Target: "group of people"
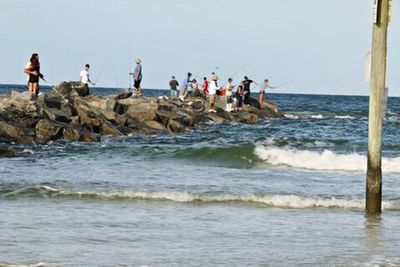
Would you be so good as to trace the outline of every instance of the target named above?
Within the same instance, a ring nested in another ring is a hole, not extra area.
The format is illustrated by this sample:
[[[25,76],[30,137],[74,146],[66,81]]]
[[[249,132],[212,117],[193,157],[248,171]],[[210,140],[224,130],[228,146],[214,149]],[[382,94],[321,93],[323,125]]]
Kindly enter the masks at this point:
[[[219,77],[212,71],[210,79],[209,81],[206,76],[203,78],[202,91],[201,93],[196,79],[192,79],[192,73],[189,72],[179,87],[179,83],[173,75],[169,83],[171,96],[179,97],[182,101],[187,97],[190,92],[195,96],[204,96],[209,98],[209,112],[215,112],[215,107],[216,95],[226,96],[227,100],[226,111],[233,111],[233,103],[236,102],[235,106],[238,110],[242,109],[243,104],[248,105],[250,104],[250,100],[251,92],[250,88],[252,83],[260,87],[258,100],[261,106],[263,105],[265,97],[265,91],[267,88],[274,89],[278,88],[270,85],[268,79],[264,79],[264,83],[260,84],[248,78],[248,76],[244,76],[244,80],[237,85],[233,85],[233,79],[229,78],[223,86],[218,86]],[[234,91],[236,86],[236,93]]]
[[[44,76],[40,71],[40,66],[39,57],[38,53],[33,53],[30,59],[27,63],[25,67],[24,72],[26,74],[27,78],[28,92],[29,90],[31,100],[37,99],[40,90],[39,83],[39,78],[45,81]],[[87,96],[90,92],[89,88],[89,84],[94,85],[97,83],[91,81],[90,76],[90,65],[86,63],[84,67],[80,73],[80,84],[74,87],[77,92],[80,96]],[[135,59],[136,65],[134,71],[128,74],[133,76],[134,86],[134,95],[142,95],[141,83],[142,79],[142,72],[141,59]]]
[[[235,108],[240,110],[244,104],[249,106],[251,92],[250,88],[252,83],[260,87],[259,94],[259,104],[263,105],[265,97],[265,91],[267,88],[274,89],[278,87],[269,86],[269,80],[265,79],[261,85],[247,76],[237,85],[233,85],[233,79],[229,78],[223,86],[218,85],[219,78],[213,71],[209,80],[204,76],[202,86],[202,93],[200,87],[196,79],[192,79],[192,73],[188,72],[181,85],[173,75],[169,83],[171,91],[171,96],[179,97],[183,102],[190,92],[194,96],[206,96],[209,100],[209,112],[215,112],[215,103],[217,95],[226,96],[227,100],[226,111],[233,111],[233,103],[236,102]],[[45,81],[44,76],[40,71],[39,54],[33,53],[29,61],[26,65],[24,71],[27,76],[28,85],[28,89],[30,93],[31,99],[37,99],[39,92],[39,78]],[[80,84],[74,87],[80,96],[85,96],[89,95],[89,84],[96,85],[90,78],[90,65],[86,63],[80,74]],[[142,95],[141,81],[143,77],[142,72],[141,59],[135,59],[136,65],[134,71],[128,74],[133,76],[134,86],[134,95],[138,96]]]

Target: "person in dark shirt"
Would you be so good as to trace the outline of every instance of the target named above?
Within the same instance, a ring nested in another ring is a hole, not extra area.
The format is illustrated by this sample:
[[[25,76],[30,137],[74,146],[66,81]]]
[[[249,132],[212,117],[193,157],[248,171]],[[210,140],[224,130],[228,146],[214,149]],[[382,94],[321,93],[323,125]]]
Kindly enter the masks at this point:
[[[172,78],[170,82],[169,83],[170,88],[171,92],[171,96],[173,96],[177,97],[178,95],[178,88],[179,84],[175,77],[176,76],[172,76]]]
[[[40,73],[40,67],[39,56],[37,53],[33,53],[31,57],[29,62],[27,64],[24,71],[25,74],[28,75],[28,88],[31,95],[31,100],[33,100],[37,99],[39,92],[39,78],[43,78],[44,77],[42,73]]]
[[[253,84],[258,85],[258,83],[254,81],[249,79],[248,76],[244,76],[244,80],[242,81],[243,87],[243,94],[244,98],[243,100],[244,104],[249,105],[249,101],[251,94],[250,87],[251,83],[255,83]]]

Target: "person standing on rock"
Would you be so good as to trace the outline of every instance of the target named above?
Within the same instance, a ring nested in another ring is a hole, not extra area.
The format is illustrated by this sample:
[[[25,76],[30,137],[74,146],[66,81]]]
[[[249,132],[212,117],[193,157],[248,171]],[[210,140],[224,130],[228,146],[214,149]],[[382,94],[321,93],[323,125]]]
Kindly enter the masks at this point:
[[[211,80],[209,86],[209,103],[210,109],[209,107],[209,112],[216,112],[215,108],[214,110],[215,103],[216,91],[220,89],[217,84],[218,76],[214,74],[213,74],[211,78]]]
[[[232,111],[233,95],[233,91],[234,87],[232,83],[234,79],[230,78],[229,77],[228,81],[224,87],[224,88],[226,92],[227,101],[226,110],[227,112],[231,112]]]
[[[178,95],[178,89],[179,83],[176,79],[175,76],[172,76],[171,81],[169,83],[170,88],[171,92],[171,96],[177,97]]]
[[[90,65],[88,64],[86,64],[80,73],[80,80],[81,84],[79,87],[75,87],[75,89],[78,93],[79,95],[84,97],[88,95],[89,95],[89,83],[93,85],[95,85],[95,83],[90,80],[90,73],[89,68],[90,70]]]
[[[190,86],[191,86],[192,80],[190,80],[190,79],[192,75],[190,72],[186,75],[188,76],[184,79],[180,88],[179,97],[182,100],[180,101],[184,101],[187,95],[187,91]]]
[[[265,92],[266,88],[275,89],[279,87],[270,86],[269,84],[269,80],[267,79],[265,79],[263,84],[261,84],[259,92],[259,101],[261,108],[263,107],[265,96]]]
[[[209,84],[208,79],[207,81],[207,77],[204,77],[202,87],[204,96],[207,96],[209,92],[208,90]]]
[[[31,101],[37,98],[39,93],[39,78],[43,79],[44,75],[40,73],[40,67],[39,56],[37,53],[33,53],[31,57],[29,62],[26,64],[25,68],[24,73],[27,74],[28,82],[28,89],[30,93],[31,97]]]
[[[138,58],[134,61],[136,62],[136,66],[134,72],[128,74],[133,75],[135,92],[134,91],[135,95],[140,96],[142,95],[141,80],[142,82],[142,72],[141,59]]]
[[[242,108],[243,102],[243,98],[244,90],[243,83],[240,83],[237,88],[236,94],[237,104],[237,110],[239,110],[239,112]]]
[[[249,79],[248,76],[244,76],[244,80],[242,81],[243,87],[243,93],[244,99],[243,99],[244,104],[249,105],[249,101],[251,94],[250,88],[250,84],[253,83],[257,85],[258,85],[258,83],[254,81]]]

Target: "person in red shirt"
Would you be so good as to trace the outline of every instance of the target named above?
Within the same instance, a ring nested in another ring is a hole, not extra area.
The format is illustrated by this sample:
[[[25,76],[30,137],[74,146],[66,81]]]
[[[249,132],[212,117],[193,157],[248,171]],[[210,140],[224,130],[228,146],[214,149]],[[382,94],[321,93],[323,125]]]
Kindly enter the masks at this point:
[[[202,86],[204,96],[205,94],[206,96],[209,92],[208,89],[209,83],[206,76],[205,78],[204,76],[204,80]]]

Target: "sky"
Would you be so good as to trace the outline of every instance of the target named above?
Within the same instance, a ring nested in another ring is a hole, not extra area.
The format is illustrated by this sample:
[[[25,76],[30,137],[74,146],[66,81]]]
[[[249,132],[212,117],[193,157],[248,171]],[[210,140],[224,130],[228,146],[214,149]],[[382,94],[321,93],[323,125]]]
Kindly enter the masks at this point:
[[[62,81],[79,80],[79,74],[84,64],[89,63],[91,67],[91,79],[97,81],[97,86],[126,88],[130,86],[129,73],[134,67],[135,58],[142,58],[143,74],[142,88],[166,89],[173,74],[181,81],[190,70],[198,80],[215,70],[223,83],[230,76],[237,82],[247,75],[258,82],[268,77],[272,86],[288,83],[274,92],[283,93],[369,95],[369,85],[364,79],[365,56],[371,49],[372,23],[372,0],[191,0],[34,0],[0,0],[0,43],[4,52],[0,72],[0,84],[24,84],[26,80],[23,70],[32,53],[39,52],[42,72],[52,85]],[[390,96],[400,96],[400,75],[397,75],[400,64],[399,15],[400,0],[393,0],[392,21],[388,34],[388,55],[387,84]]]

